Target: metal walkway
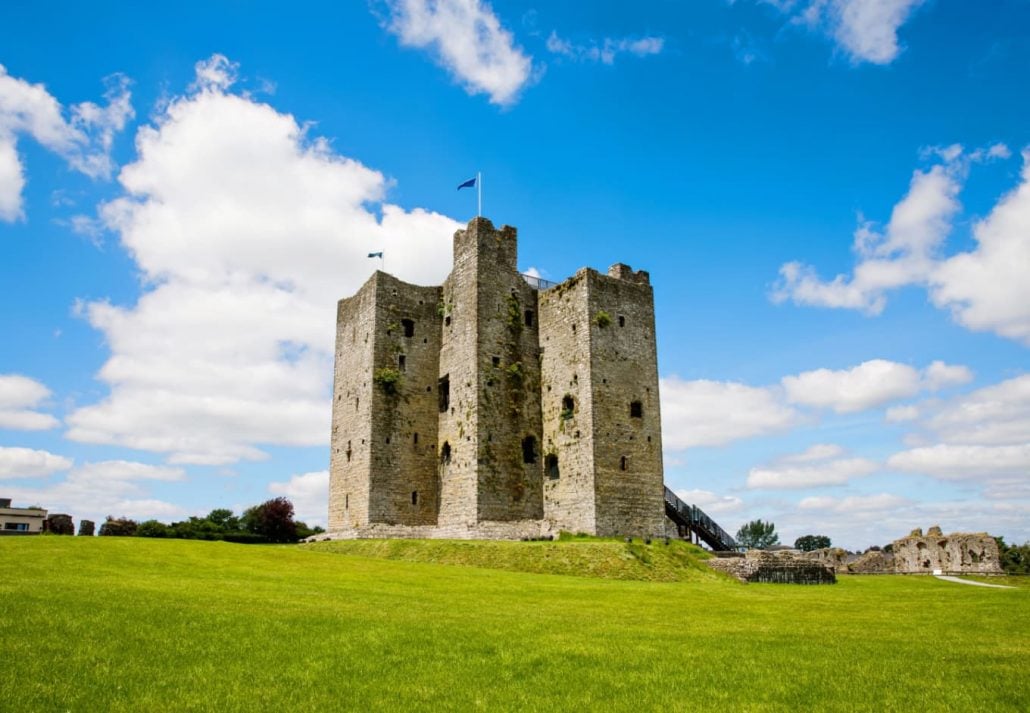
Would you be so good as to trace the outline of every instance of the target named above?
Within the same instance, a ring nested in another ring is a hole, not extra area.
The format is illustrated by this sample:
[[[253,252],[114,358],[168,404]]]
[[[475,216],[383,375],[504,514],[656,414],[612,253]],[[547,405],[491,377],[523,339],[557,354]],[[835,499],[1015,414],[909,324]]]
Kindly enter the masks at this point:
[[[736,550],[738,546],[733,538],[697,506],[689,505],[683,501],[669,488],[664,487],[666,515],[677,524],[685,537],[690,532],[714,550],[719,551],[729,551]]]

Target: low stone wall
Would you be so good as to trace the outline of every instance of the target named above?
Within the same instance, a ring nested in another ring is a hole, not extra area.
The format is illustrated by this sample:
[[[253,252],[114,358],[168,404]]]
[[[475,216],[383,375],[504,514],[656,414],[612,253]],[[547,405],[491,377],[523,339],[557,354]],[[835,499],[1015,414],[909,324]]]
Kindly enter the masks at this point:
[[[706,561],[710,567],[726,573],[746,583],[822,584],[832,584],[837,581],[833,569],[819,562],[799,557],[789,552],[768,552],[750,549],[743,557],[728,557],[718,556]]]

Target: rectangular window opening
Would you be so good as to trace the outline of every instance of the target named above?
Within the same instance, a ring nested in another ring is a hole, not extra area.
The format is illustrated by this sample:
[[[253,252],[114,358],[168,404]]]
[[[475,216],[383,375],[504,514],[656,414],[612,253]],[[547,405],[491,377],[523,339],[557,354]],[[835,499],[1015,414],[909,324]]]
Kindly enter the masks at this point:
[[[406,371],[406,355],[402,354],[398,354],[398,369],[402,372]]]
[[[446,375],[438,380],[438,397],[439,413],[445,413],[449,410],[449,405],[450,390],[449,385],[449,375]]]
[[[534,312],[531,310],[526,310],[524,313],[524,319],[526,327],[532,327],[534,320]]]
[[[413,320],[409,319],[402,319],[401,322],[403,330],[404,337],[409,338],[414,337],[414,330],[415,324]]]

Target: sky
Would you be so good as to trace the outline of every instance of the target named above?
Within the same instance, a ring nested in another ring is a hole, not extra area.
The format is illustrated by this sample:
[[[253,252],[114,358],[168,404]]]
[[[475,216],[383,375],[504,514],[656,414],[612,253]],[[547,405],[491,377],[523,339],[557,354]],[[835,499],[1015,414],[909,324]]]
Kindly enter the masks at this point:
[[[519,267],[554,281],[620,261],[650,272],[655,295],[666,483],[732,532],[750,519],[772,520],[783,542],[818,533],[851,550],[886,544],[917,527],[989,532],[1016,543],[1030,539],[1030,97],[1030,1],[1018,0],[716,0],[621,2],[410,0],[334,3],[37,3],[9,0],[0,11],[0,496],[97,521],[108,515],[172,521],[226,506],[236,511],[283,494],[308,524],[326,524],[335,302],[356,290],[380,264],[366,254],[383,250],[386,270],[416,284],[439,284],[450,269],[452,234],[476,213],[475,194],[455,187],[481,170],[484,216],[519,229]]]

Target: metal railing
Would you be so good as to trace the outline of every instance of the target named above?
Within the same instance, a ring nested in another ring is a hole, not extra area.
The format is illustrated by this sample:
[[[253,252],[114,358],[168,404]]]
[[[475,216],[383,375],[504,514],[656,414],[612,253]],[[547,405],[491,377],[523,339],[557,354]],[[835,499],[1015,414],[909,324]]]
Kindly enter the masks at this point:
[[[540,290],[545,290],[557,285],[558,283],[541,278],[537,276],[523,273],[520,273],[525,280],[533,289]]]
[[[679,524],[692,530],[713,549],[727,551],[737,549],[737,544],[733,538],[699,507],[685,503],[670,489],[666,485],[664,489],[667,514]]]

